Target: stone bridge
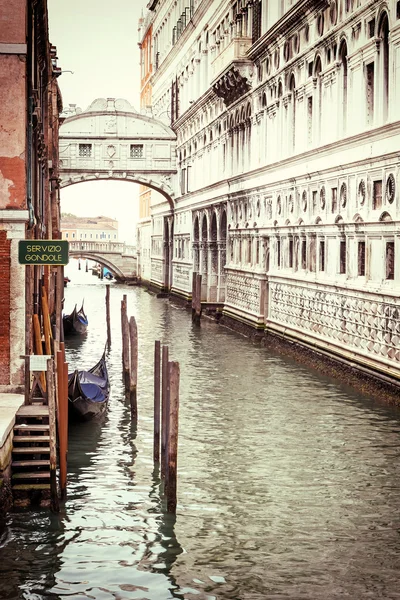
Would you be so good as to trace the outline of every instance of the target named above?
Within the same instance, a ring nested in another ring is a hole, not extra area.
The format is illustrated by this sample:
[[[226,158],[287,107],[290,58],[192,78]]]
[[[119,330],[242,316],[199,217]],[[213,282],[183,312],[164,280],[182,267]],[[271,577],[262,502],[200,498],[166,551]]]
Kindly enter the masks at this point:
[[[59,183],[61,188],[83,182],[97,180],[108,180],[129,181],[145,185],[158,191],[165,197],[173,209],[173,177],[176,173],[176,134],[162,122],[137,112],[126,99],[98,98],[85,111],[75,108],[63,114],[64,121],[60,128],[59,143]]]
[[[122,282],[137,281],[137,264],[136,247],[127,245],[121,242],[99,242],[78,240],[76,241],[69,241],[69,257],[83,258],[95,261],[108,268],[114,276],[116,280]]]

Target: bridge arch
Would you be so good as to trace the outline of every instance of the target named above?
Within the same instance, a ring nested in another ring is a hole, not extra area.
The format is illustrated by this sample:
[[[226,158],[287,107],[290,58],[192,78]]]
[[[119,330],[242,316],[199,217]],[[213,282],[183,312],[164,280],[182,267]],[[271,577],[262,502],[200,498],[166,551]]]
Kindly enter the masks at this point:
[[[108,269],[118,281],[126,281],[126,275],[110,260],[96,254],[85,251],[80,252],[74,252],[70,253],[70,258],[81,259],[87,259],[100,264]]]
[[[60,128],[59,143],[59,175],[61,188],[83,182],[101,180],[127,181],[145,185],[161,193],[168,201],[172,210],[174,206],[173,178],[176,173],[176,136],[172,129],[160,121],[138,113],[126,99],[98,98],[84,111],[76,107],[66,115]]]
[[[137,263],[136,248],[133,246],[128,246],[124,243],[120,242],[98,242],[76,241],[69,241],[69,254],[70,258],[78,258],[92,260],[108,268],[118,281],[133,281],[137,280]]]

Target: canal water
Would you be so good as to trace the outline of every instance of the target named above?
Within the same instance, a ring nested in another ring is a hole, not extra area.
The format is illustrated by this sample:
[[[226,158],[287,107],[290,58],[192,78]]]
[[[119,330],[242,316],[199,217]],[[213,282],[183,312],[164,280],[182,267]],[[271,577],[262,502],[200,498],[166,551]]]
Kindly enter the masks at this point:
[[[192,326],[190,313],[166,299],[158,299],[141,288],[111,284],[112,346],[108,359],[112,388],[109,409],[102,422],[72,426],[69,435],[68,498],[63,512],[55,516],[47,509],[19,510],[10,514],[0,536],[0,598],[33,600],[67,598],[105,600],[167,600],[173,598],[196,600],[265,600],[400,599],[400,412],[361,396],[345,386],[251,343],[248,339],[203,318],[200,329]],[[155,339],[169,346],[170,360],[180,361],[180,407],[178,504],[176,517],[166,514],[159,474],[152,461],[153,356]],[[65,292],[65,312],[83,301],[90,322],[86,338],[67,342],[69,369],[90,367],[99,359],[106,341],[105,308],[105,282],[75,268]],[[129,407],[122,394],[120,308],[123,294],[127,294],[129,316],[135,315],[139,331],[138,425],[131,424]]]

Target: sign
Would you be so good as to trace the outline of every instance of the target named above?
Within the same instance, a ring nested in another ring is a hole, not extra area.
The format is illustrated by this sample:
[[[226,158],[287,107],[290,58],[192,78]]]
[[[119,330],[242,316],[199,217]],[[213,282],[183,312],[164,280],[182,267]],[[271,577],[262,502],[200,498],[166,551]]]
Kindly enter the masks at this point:
[[[30,355],[30,371],[46,371],[47,369],[47,361],[52,358],[52,355]]]
[[[19,263],[26,265],[53,265],[55,266],[68,264],[68,240],[36,240],[19,240]]]

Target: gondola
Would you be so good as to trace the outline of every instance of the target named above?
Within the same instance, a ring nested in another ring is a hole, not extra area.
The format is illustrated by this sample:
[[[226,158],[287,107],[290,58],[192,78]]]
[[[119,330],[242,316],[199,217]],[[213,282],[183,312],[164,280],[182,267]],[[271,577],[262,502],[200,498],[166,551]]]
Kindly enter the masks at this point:
[[[107,407],[110,391],[110,386],[104,351],[100,360],[95,366],[88,370],[76,370],[68,375],[68,393],[69,417],[74,421],[88,421],[103,414]]]
[[[78,311],[76,304],[71,314],[63,316],[63,321],[64,335],[75,334],[82,334],[86,333],[88,325],[88,319],[84,311],[83,302],[81,307]]]

